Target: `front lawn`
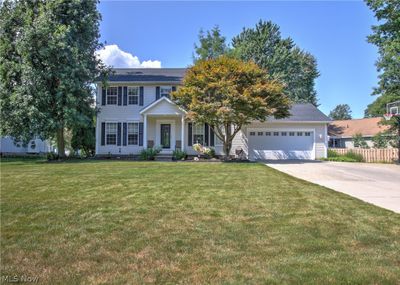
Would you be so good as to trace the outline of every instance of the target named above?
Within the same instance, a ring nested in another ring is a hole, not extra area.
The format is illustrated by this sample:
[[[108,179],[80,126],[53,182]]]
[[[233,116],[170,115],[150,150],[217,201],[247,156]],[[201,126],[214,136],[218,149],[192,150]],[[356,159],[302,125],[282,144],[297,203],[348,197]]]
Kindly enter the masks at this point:
[[[39,276],[39,283],[56,284],[115,284],[166,283],[203,284],[208,283],[261,284],[291,284],[295,283],[312,284],[398,284],[400,280],[400,215],[387,211],[325,188],[294,178],[260,164],[202,163],[113,162],[107,161],[54,163],[12,160],[1,164],[1,275]]]

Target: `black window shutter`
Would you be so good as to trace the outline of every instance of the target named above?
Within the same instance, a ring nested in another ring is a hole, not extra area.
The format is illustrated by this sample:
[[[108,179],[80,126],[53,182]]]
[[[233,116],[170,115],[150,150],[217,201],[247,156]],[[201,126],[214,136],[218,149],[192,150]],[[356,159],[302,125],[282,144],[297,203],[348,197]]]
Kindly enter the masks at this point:
[[[101,145],[105,145],[105,122],[102,122],[101,125]]]
[[[120,146],[121,146],[121,123],[118,123],[117,126],[117,145]]]
[[[192,124],[190,121],[188,124],[188,146],[192,146],[193,142],[192,144]]]
[[[126,106],[127,104],[127,86],[124,86],[123,89],[123,105]]]
[[[139,146],[143,146],[143,122],[139,122]]]
[[[142,106],[143,106],[144,102],[144,87],[142,86],[140,86],[139,92],[140,90],[139,97],[139,105]]]
[[[123,146],[126,146],[127,144],[127,123],[123,123]]]
[[[106,88],[103,87],[102,90],[101,106],[102,105],[106,105]]]
[[[204,135],[205,133],[204,140],[204,145],[207,146],[209,145],[209,126],[206,122],[204,125]]]
[[[122,86],[119,86],[118,89],[118,105],[122,105]]]
[[[176,86],[172,86],[172,90],[173,92],[176,91]]]
[[[210,129],[210,144],[208,145],[213,146],[215,146],[214,139],[215,134],[214,136],[213,126],[211,126]]]
[[[157,86],[156,89],[156,99],[157,101],[160,97],[160,86]]]

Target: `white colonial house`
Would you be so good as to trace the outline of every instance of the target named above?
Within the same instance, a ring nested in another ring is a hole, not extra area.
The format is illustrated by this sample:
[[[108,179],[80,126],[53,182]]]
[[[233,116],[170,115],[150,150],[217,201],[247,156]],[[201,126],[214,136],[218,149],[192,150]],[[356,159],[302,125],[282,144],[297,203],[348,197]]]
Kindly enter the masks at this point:
[[[159,69],[114,69],[114,74],[109,77],[107,87],[102,86],[100,81],[97,85],[97,96],[96,101],[99,111],[97,116],[96,137],[96,156],[119,155],[138,155],[142,149],[159,146],[163,148],[161,153],[170,154],[176,149],[184,150],[188,155],[196,155],[191,145],[198,143],[215,148],[216,154],[223,154],[222,145],[211,129],[207,124],[196,124],[186,119],[186,111],[177,106],[170,98],[170,92],[178,88],[184,75],[186,68],[163,68]],[[315,159],[327,157],[327,125],[331,120],[311,104],[296,104],[292,106],[290,117],[281,120],[269,119],[265,122],[255,122],[242,129],[233,140],[232,155],[242,152],[249,160],[270,159]]]
[[[43,154],[54,151],[49,141],[45,140],[35,137],[31,139],[28,143],[24,143],[16,140],[12,137],[8,136],[0,137],[0,155],[15,155],[38,154]]]

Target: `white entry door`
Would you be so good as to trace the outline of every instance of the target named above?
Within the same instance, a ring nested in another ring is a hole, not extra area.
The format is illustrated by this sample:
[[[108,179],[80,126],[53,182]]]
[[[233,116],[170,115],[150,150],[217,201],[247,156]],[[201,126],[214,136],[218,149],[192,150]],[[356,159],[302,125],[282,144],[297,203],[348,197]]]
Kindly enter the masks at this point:
[[[277,129],[248,129],[248,135],[249,159],[253,161],[256,160],[268,160],[291,159],[315,159],[314,140],[314,130]]]

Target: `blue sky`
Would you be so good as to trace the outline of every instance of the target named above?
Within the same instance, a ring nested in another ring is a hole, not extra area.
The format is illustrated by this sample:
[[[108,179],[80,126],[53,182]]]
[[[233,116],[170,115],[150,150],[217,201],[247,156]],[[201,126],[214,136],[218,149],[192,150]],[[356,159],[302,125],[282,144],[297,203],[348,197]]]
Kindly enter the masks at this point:
[[[218,24],[229,43],[231,38],[241,32],[243,27],[253,27],[260,19],[271,20],[280,26],[282,35],[286,37],[290,36],[301,48],[316,56],[321,76],[315,81],[321,110],[327,113],[338,104],[346,103],[351,106],[354,118],[362,117],[366,106],[376,98],[370,95],[377,81],[377,72],[374,64],[378,56],[376,47],[366,42],[366,38],[371,32],[371,25],[376,23],[373,14],[362,1],[301,1],[241,2],[237,1],[197,2],[187,1],[173,2],[165,1],[159,2],[149,1],[145,2],[129,1],[103,1],[98,5],[102,16],[101,29],[101,41],[111,46],[103,54],[107,61],[119,66],[172,67],[185,67],[192,63],[193,46],[196,41],[200,28],[207,30]]]

